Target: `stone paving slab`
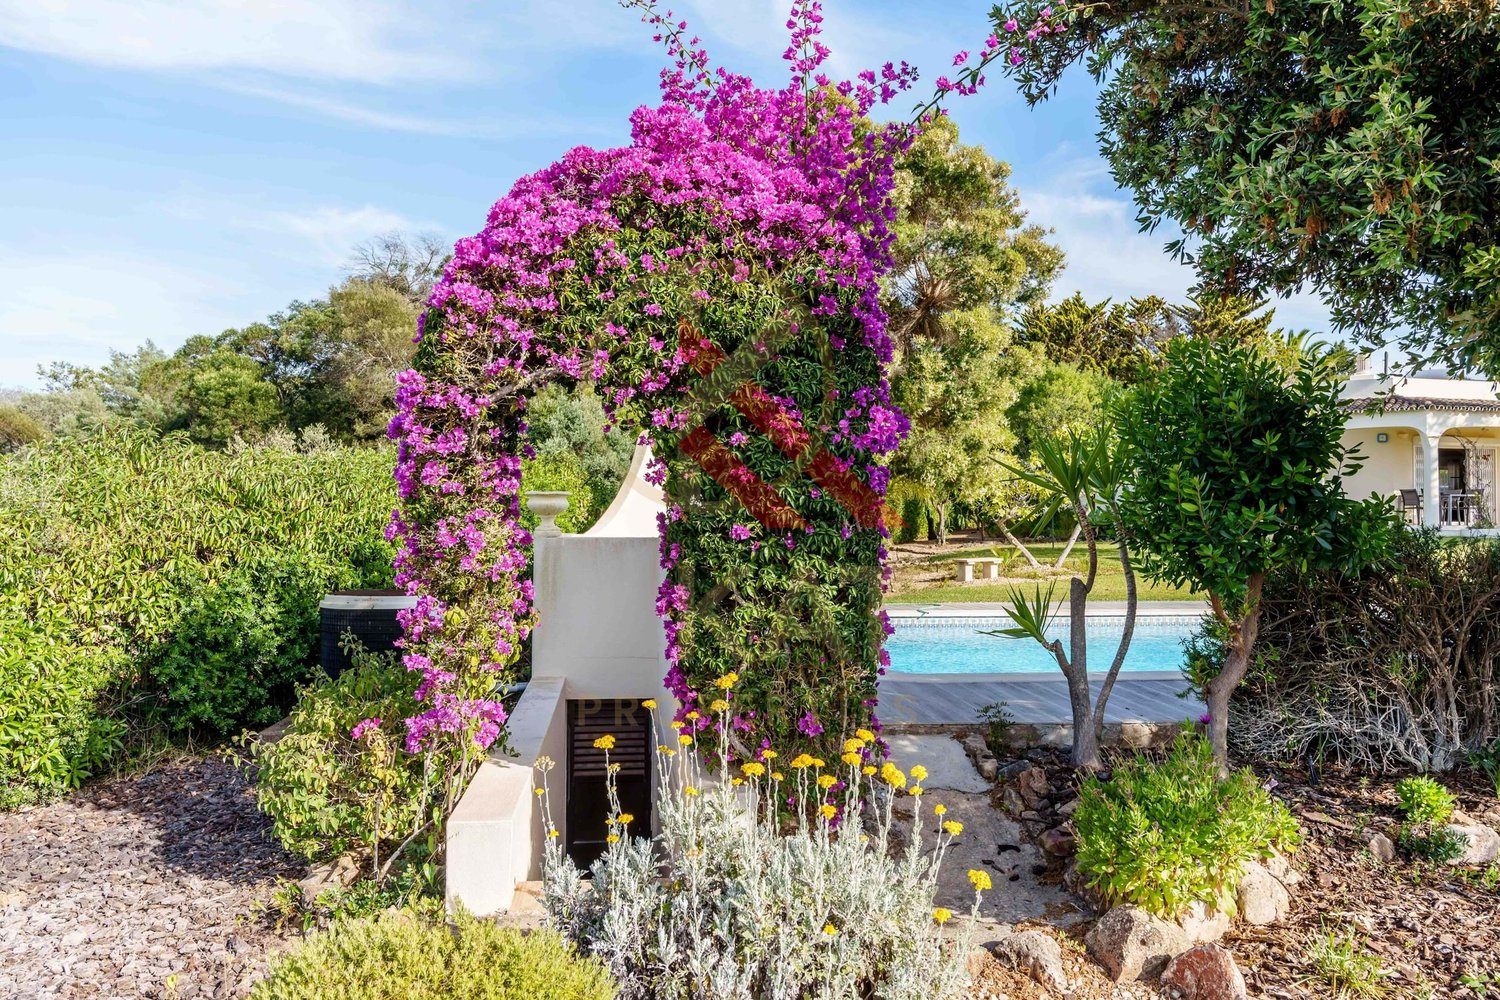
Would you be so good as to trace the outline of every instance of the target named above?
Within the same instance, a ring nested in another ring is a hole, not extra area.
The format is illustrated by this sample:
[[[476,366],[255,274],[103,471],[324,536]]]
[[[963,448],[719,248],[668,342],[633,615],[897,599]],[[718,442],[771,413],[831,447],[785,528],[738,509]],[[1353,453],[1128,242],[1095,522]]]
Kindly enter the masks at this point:
[[[991,786],[976,771],[971,760],[958,741],[946,735],[895,734],[888,738],[893,762],[904,770],[908,770],[914,765],[920,764],[928,770],[930,776],[921,783],[928,789],[942,789],[971,793],[987,793]]]

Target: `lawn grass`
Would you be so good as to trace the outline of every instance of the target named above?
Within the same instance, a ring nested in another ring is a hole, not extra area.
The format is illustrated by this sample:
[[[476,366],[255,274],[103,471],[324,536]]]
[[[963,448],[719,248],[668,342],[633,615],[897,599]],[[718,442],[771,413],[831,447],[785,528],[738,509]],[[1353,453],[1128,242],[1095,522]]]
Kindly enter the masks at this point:
[[[913,581],[914,571],[898,572],[896,593],[887,596],[887,604],[962,602],[1000,602],[1008,600],[1012,589],[1018,587],[1029,594],[1038,584],[1045,590],[1049,582],[1054,584],[1057,600],[1066,599],[1068,573],[1033,569],[1013,547],[1002,541],[990,544],[956,546],[915,563],[915,571],[930,571],[960,558],[999,557],[1008,559],[1000,571],[1004,581],[988,581],[962,584],[952,580],[951,573],[940,583]],[[1100,571],[1090,598],[1099,601],[1125,601],[1125,581],[1113,542],[1099,543]],[[1137,594],[1140,601],[1200,600],[1187,589],[1154,583],[1137,574]],[[1042,542],[1028,547],[1044,567],[1051,568],[1066,545],[1061,542]],[[1069,555],[1063,567],[1071,573],[1082,576],[1087,572],[1087,548],[1080,542]]]

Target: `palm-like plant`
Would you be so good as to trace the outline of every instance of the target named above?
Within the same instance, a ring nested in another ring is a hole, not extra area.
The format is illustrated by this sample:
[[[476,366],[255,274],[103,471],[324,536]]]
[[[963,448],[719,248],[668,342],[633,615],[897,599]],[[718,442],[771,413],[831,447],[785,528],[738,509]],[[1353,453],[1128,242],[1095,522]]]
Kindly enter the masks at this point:
[[[1114,436],[1102,426],[1083,436],[1072,432],[1062,439],[1041,441],[1033,450],[1033,468],[1001,463],[1018,480],[1039,491],[1043,498],[1037,526],[1050,525],[1064,509],[1072,509],[1088,553],[1087,576],[1069,578],[1070,637],[1066,652],[1061,640],[1049,638],[1048,631],[1056,612],[1055,585],[1036,586],[1030,594],[1012,587],[1006,612],[1014,627],[987,632],[992,635],[1034,639],[1054,656],[1067,682],[1073,719],[1072,763],[1077,767],[1096,770],[1101,764],[1099,748],[1107,703],[1132,639],[1137,607],[1137,590],[1128,542],[1116,515],[1126,488],[1126,467]],[[1097,696],[1093,698],[1088,673],[1086,634],[1087,599],[1097,579],[1099,566],[1098,534],[1111,529],[1115,532],[1118,554],[1126,585],[1126,608],[1123,634]]]

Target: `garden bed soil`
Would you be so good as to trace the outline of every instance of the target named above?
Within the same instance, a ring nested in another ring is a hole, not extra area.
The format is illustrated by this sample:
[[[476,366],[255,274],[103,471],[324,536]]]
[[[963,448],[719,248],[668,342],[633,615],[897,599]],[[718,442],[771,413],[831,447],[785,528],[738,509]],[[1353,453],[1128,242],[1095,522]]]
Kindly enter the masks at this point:
[[[211,998],[244,996],[264,969],[267,957],[300,933],[300,927],[278,930],[258,914],[281,880],[302,878],[307,869],[268,838],[268,822],[257,813],[243,777],[226,761],[211,759],[182,759],[146,773],[102,780],[56,803],[0,815],[0,996],[35,1000],[138,997]]]
[[[1285,922],[1267,927],[1235,926],[1221,943],[1233,953],[1252,997],[1327,999],[1336,995],[1318,969],[1317,945],[1331,933],[1378,957],[1382,972],[1375,996],[1390,998],[1449,997],[1484,1000],[1487,991],[1473,977],[1493,976],[1487,995],[1500,993],[1500,889],[1484,881],[1483,871],[1398,859],[1390,863],[1378,862],[1367,848],[1371,834],[1379,831],[1395,841],[1400,816],[1393,787],[1401,775],[1370,776],[1329,768],[1314,777],[1305,769],[1256,765],[1255,769],[1298,819],[1307,839],[1291,860],[1304,877],[1293,889],[1291,914]],[[1082,940],[1092,920],[1067,926],[1038,926],[1060,940],[1073,988],[1072,999],[1161,995],[1151,984],[1116,985],[1085,955]],[[1027,977],[987,960],[978,963],[982,969],[973,997],[1039,1000],[1046,993]],[[1455,793],[1462,811],[1479,818],[1500,808],[1493,789],[1475,772],[1459,771],[1437,777]],[[1046,771],[1057,802],[1068,798],[1077,781],[1063,751],[1036,749],[1026,755]],[[1062,878],[1063,862],[1052,858],[1049,872],[1038,876],[1042,883]],[[1034,840],[1048,824],[1022,821],[1023,834]]]

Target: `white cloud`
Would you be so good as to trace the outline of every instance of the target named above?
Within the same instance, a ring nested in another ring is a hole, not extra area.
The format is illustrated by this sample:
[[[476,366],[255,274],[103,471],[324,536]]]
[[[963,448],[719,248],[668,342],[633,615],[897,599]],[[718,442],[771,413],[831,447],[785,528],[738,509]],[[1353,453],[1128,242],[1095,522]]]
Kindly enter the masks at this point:
[[[433,231],[436,227],[415,220],[396,212],[370,205],[354,208],[325,206],[296,211],[272,211],[253,215],[228,212],[221,216],[227,224],[239,229],[277,234],[291,239],[277,239],[284,255],[336,270],[347,264],[355,247],[370,238],[395,231],[411,234]]]
[[[1136,209],[1128,193],[1114,187],[1103,161],[1096,156],[1079,156],[1070,147],[1062,147],[1048,158],[1043,181],[1034,185],[1019,183],[1022,205],[1030,212],[1030,220],[1055,229],[1055,240],[1066,255],[1066,268],[1054,285],[1054,297],[1061,298],[1078,291],[1091,300],[1110,298],[1117,301],[1137,296],[1158,295],[1173,301],[1183,301],[1196,280],[1194,267],[1171,258],[1164,246],[1176,234],[1165,225],[1153,233],[1142,233],[1136,220]],[[1278,325],[1293,329],[1306,328],[1325,335],[1330,327],[1327,308],[1314,293],[1304,292],[1272,300]]]
[[[103,362],[109,350],[133,350],[149,338],[164,346],[174,346],[194,333],[215,333],[237,321],[224,302],[236,292],[232,284],[210,271],[182,268],[142,256],[119,254],[41,254],[0,247],[0,269],[8,293],[0,297],[0,385],[34,384],[37,365],[59,360],[93,364]]]
[[[257,71],[292,77],[364,82],[393,82],[464,76],[473,71],[472,48],[479,40],[473,32],[439,33],[422,26],[446,24],[427,7],[403,0],[0,0],[0,45],[86,63],[118,68],[163,71]]]

